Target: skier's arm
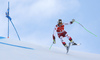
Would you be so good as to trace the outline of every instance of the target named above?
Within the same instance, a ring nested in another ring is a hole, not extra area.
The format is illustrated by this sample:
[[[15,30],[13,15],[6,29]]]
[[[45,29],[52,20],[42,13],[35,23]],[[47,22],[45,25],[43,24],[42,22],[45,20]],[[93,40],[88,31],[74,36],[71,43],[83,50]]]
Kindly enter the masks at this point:
[[[73,20],[68,23],[63,23],[64,25],[68,25],[73,24],[74,21],[75,23],[75,19],[71,19]]]
[[[55,36],[56,32],[56,28],[55,26],[53,33],[53,41],[54,45],[56,43]]]

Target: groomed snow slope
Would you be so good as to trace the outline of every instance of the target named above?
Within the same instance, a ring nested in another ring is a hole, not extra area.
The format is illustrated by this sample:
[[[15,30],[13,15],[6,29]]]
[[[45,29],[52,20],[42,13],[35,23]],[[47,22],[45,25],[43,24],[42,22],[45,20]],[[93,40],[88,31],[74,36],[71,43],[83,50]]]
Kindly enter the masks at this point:
[[[0,39],[0,60],[100,60],[100,54],[96,54],[81,52],[71,51],[67,54],[66,55],[66,50],[64,49],[53,47],[51,48],[53,49],[49,50],[49,47],[43,46],[38,45],[25,42],[21,41],[18,41],[10,39]]]

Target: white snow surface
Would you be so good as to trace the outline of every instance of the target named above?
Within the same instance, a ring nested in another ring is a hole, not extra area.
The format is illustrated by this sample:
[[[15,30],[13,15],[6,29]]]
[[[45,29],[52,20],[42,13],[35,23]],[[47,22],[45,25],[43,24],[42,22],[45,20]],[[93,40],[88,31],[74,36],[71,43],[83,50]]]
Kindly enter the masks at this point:
[[[30,42],[19,41],[11,39],[0,39],[0,60],[100,60],[100,54],[89,53],[85,52],[71,51],[71,49],[67,55],[66,53],[66,49],[60,48],[52,47],[50,51],[49,48],[51,46],[44,46],[36,44],[28,43]],[[28,49],[19,47],[20,46],[25,47],[31,48],[33,49]],[[16,47],[17,45],[18,47]]]

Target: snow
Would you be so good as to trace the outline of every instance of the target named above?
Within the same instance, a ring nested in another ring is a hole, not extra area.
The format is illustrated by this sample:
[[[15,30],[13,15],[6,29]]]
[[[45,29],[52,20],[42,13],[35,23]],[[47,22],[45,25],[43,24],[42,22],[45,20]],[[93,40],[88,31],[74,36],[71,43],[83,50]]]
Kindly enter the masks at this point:
[[[70,50],[68,54],[66,54],[66,49],[54,47],[50,48],[52,49],[50,51],[49,48],[51,46],[44,46],[36,44],[34,44],[22,41],[19,41],[11,39],[0,39],[0,42],[1,42],[0,45],[0,60],[100,60],[100,54],[89,53],[85,52],[73,51]],[[21,48],[23,47],[28,47],[26,48]],[[27,48],[31,48],[32,49],[27,49]],[[2,43],[3,43],[4,43],[3,45]]]

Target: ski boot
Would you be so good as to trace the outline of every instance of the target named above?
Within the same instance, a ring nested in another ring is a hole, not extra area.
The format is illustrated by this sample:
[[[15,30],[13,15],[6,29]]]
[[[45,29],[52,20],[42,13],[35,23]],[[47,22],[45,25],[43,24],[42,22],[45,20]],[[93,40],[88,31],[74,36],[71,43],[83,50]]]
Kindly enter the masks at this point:
[[[69,51],[69,46],[66,46],[68,45],[64,42],[61,43],[65,46],[65,47],[67,51],[68,54]]]
[[[78,45],[76,43],[72,43],[72,45]]]
[[[69,46],[72,44],[72,45],[76,45],[78,44],[73,41],[70,41]]]

